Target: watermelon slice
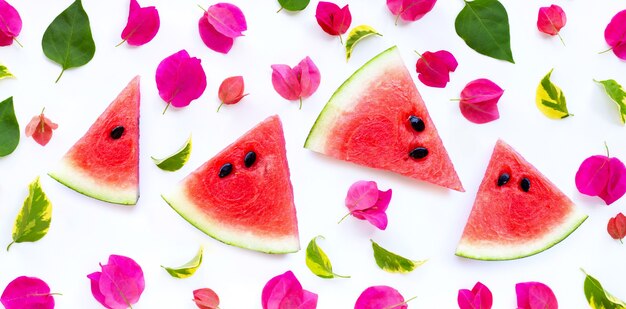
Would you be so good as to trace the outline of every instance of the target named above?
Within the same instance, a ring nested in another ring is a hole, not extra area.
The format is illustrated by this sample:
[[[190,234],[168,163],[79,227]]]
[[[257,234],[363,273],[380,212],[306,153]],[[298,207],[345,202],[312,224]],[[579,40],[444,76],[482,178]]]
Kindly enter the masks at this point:
[[[318,117],[305,142],[305,148],[342,160],[374,168],[387,170],[416,179],[426,181],[444,187],[463,192],[464,190],[436,128],[418,91],[395,45],[378,55],[361,67],[337,89]]]
[[[185,178],[171,192],[161,195],[169,205],[187,221],[210,236],[227,244],[258,251],[270,253],[286,253],[295,252],[300,249],[296,214],[283,134],[282,125],[278,116],[272,116],[256,126]]]
[[[50,172],[50,176],[66,186],[83,194],[106,202],[129,205],[135,205],[139,196],[139,128],[140,102],[140,79],[137,75],[126,87],[93,124],[82,138],[64,155],[56,169]]]
[[[570,199],[566,196],[550,181],[505,142],[498,140],[478,192],[470,215],[456,252],[458,256],[483,260],[507,260],[525,257],[539,253],[553,246],[563,240],[575,230],[586,220],[587,216],[579,211]]]

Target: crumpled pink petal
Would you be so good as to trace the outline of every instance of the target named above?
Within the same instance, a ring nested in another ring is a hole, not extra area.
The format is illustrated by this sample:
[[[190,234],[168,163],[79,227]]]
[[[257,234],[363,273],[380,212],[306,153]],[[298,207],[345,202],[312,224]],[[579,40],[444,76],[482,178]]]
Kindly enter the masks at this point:
[[[39,116],[34,116],[31,120],[27,125],[25,129],[25,134],[28,138],[32,136],[35,141],[42,146],[44,146],[50,141],[53,134],[53,130],[57,129],[58,125],[46,117],[42,112]]]
[[[122,30],[121,38],[126,41],[129,45],[140,46],[150,42],[156,35],[160,27],[160,20],[158,11],[154,6],[146,7],[141,7],[136,0],[130,0],[130,4],[129,15],[126,27]]]
[[[295,100],[299,99],[302,92],[299,80],[294,70],[287,65],[283,64],[276,64],[271,66],[272,70],[272,83],[275,90],[284,98],[288,100]]]
[[[87,276],[91,281],[91,287],[94,298],[104,306],[110,309],[126,309],[131,305],[137,303],[145,288],[145,283],[143,273],[141,267],[133,260],[127,257],[116,255],[111,255],[107,265],[101,265],[101,272],[95,272]]]
[[[612,238],[618,240],[622,241],[622,240],[626,235],[626,216],[620,212],[614,217],[610,218],[607,224],[607,231]]]
[[[623,60],[626,60],[626,9],[617,13],[612,19],[605,29],[604,35],[606,41],[609,46],[611,46],[612,50],[617,57]]]
[[[283,274],[276,276],[268,281],[262,291],[262,309],[315,309],[317,305],[317,294],[312,293],[303,289],[301,285],[295,276],[291,271],[288,271]]]
[[[331,35],[340,35],[345,33],[351,25],[352,17],[348,5],[346,5],[342,8],[335,4],[330,2],[320,1],[317,6],[316,11],[316,19],[321,28],[327,33]]]
[[[378,190],[376,182],[372,181],[356,181],[349,189],[345,201],[345,205],[349,210],[351,215],[360,220],[366,220],[381,230],[385,230],[387,226],[388,222],[386,211],[390,202],[392,194],[392,190],[382,191]]]
[[[583,161],[576,174],[575,180],[577,189],[583,194],[593,196],[598,196],[604,200],[608,206],[623,196],[626,192],[626,167],[618,158],[611,158],[601,155],[596,155],[588,158]]]
[[[20,34],[22,27],[22,21],[18,11],[5,0],[0,0],[0,46],[6,46],[11,45],[16,37]]]
[[[538,29],[542,32],[553,36],[558,34],[560,30],[564,27],[567,21],[566,14],[560,6],[554,4],[548,7],[541,7],[538,12],[538,16],[537,25]]]
[[[300,62],[293,70],[299,81],[301,90],[300,97],[306,98],[312,95],[318,88],[320,84],[321,80],[321,75],[319,70],[312,60],[308,56]]]
[[[372,286],[363,291],[355,303],[354,309],[377,309],[393,307],[395,309],[407,309],[408,305],[404,304],[404,297],[394,288],[387,286]]]
[[[525,282],[516,284],[517,303],[518,309],[558,309],[558,305],[556,297],[551,289],[545,284],[538,282]]]
[[[499,118],[499,113],[497,103],[503,94],[504,90],[488,79],[477,79],[467,84],[461,93],[461,97],[459,105],[461,112],[465,118],[474,123],[481,124],[496,120]]]
[[[219,305],[220,301],[218,295],[211,289],[207,288],[198,289],[193,291],[194,299],[193,299],[195,303],[199,309],[217,309]]]
[[[433,53],[428,51],[422,54],[416,65],[416,70],[418,74],[418,79],[423,83],[428,86],[440,88],[444,88],[450,80],[449,73],[455,71],[458,65],[458,63],[453,55],[449,51],[441,50]]]
[[[0,301],[6,309],[23,309],[27,308],[48,309],[53,309],[55,306],[55,302],[54,298],[50,293],[50,288],[43,280],[33,277],[19,276],[8,284],[0,297]]]
[[[474,286],[471,291],[467,289],[460,289],[458,293],[457,301],[460,309],[491,309],[492,307],[493,300],[491,291],[484,285],[480,282],[477,282]]]
[[[182,50],[162,60],[157,69],[156,74],[156,82],[160,97],[169,104],[176,107],[184,107],[190,104],[194,100],[200,97],[206,88],[207,85],[205,73],[201,65],[201,60],[194,57],[190,57],[186,50]]]
[[[405,21],[415,21],[421,18],[426,14],[432,10],[437,0],[387,0],[387,7],[392,13],[400,18]]]
[[[378,228],[382,230],[386,229],[388,223],[388,219],[385,211],[387,210],[392,194],[392,190],[390,189],[386,191],[378,191],[378,196],[377,200],[374,205],[367,209],[361,210],[357,210],[350,212],[354,217],[362,220],[366,220]]]
[[[206,46],[215,51],[220,53],[227,54],[231,49],[234,43],[234,39],[230,37],[224,35],[217,31],[215,27],[209,23],[208,17],[208,13],[206,11],[198,23],[199,33],[202,40]]]
[[[245,17],[242,11],[235,5],[228,3],[218,3],[209,7],[205,14],[208,21],[216,30],[219,33],[227,37],[232,38],[243,36],[242,32],[248,29]]]
[[[245,96],[244,91],[244,80],[242,76],[233,76],[225,79],[221,84],[218,91],[218,97],[223,104],[236,104]]]

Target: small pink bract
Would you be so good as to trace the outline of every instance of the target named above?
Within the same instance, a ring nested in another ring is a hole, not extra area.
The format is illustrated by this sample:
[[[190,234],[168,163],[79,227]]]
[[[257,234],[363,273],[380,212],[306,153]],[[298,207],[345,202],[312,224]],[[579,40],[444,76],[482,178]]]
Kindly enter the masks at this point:
[[[220,301],[218,295],[211,289],[207,288],[198,289],[193,291],[194,299],[193,299],[195,303],[199,309],[217,309],[219,305]]]
[[[16,37],[20,34],[22,27],[22,21],[18,11],[5,0],[0,0],[0,46],[8,46],[12,44]]]
[[[143,45],[151,41],[156,35],[160,27],[160,20],[158,11],[154,6],[146,7],[141,7],[136,0],[130,0],[130,6],[127,24],[120,37],[130,45],[137,46]]]
[[[302,104],[302,99],[311,96],[318,88],[321,81],[321,75],[319,69],[308,56],[296,66],[293,69],[287,65],[283,64],[275,64],[271,66],[272,70],[272,84],[277,93],[286,99],[291,101],[300,99],[300,109]]]
[[[421,18],[433,9],[434,5],[436,4],[436,0],[387,0],[387,6],[390,11],[396,16],[396,25],[399,17],[400,18],[405,21],[415,21]]]
[[[493,300],[491,291],[484,285],[480,282],[477,282],[471,290],[465,289],[460,289],[458,293],[457,301],[460,309],[492,309]]]
[[[51,295],[49,286],[41,279],[33,277],[20,276],[9,283],[3,292],[0,300],[3,306],[7,309],[24,309],[28,308],[47,309],[53,309],[55,306],[55,301],[53,296]]]
[[[433,52],[426,51],[421,55],[416,64],[416,71],[418,74],[418,78],[424,85],[439,88],[444,88],[450,80],[450,72],[454,72],[458,66],[458,64],[454,56],[450,52],[443,50]]]
[[[626,192],[626,166],[617,158],[611,158],[601,155],[595,155],[584,160],[581,164],[576,174],[575,179],[577,189],[583,194],[593,196],[599,196],[608,206],[623,196]]]
[[[626,60],[626,10],[624,10],[619,12],[615,15],[607,26],[604,33],[605,39],[607,43],[611,48],[615,55],[622,60]]]
[[[621,242],[624,237],[626,237],[626,217],[620,212],[614,217],[609,219],[607,226],[607,231],[612,238],[618,240]]]
[[[477,79],[467,84],[461,93],[460,103],[459,104],[462,115],[468,120],[474,123],[481,124],[493,121],[499,119],[499,112],[497,104],[504,92],[498,85],[487,79]]]
[[[567,21],[566,14],[560,6],[554,4],[548,7],[541,7],[538,12],[538,17],[537,24],[538,30],[542,32],[553,36],[558,35],[560,31],[565,25]]]
[[[242,32],[247,30],[247,23],[243,12],[235,5],[228,3],[218,3],[214,5],[211,5],[206,12],[206,17],[209,23],[221,34],[227,37],[232,38],[243,36]]]
[[[388,222],[386,211],[390,202],[392,194],[392,190],[382,191],[378,190],[376,182],[372,181],[356,181],[349,189],[345,201],[345,205],[349,210],[351,215],[360,220],[366,220],[376,227],[382,230],[386,229]]]
[[[262,291],[262,309],[315,309],[317,306],[317,294],[304,290],[295,276],[291,271],[288,271],[283,274],[276,276],[268,281]]]
[[[353,309],[379,309],[384,308],[403,309],[407,309],[408,305],[404,301],[404,297],[394,288],[387,286],[372,286],[364,290],[358,298]]]
[[[225,79],[221,84],[218,91],[218,96],[220,100],[223,104],[235,104],[239,102],[246,94],[244,94],[244,80],[242,76],[233,76]]]
[[[322,30],[331,35],[336,36],[346,33],[351,24],[352,18],[348,5],[346,5],[342,8],[335,4],[330,2],[320,1],[317,6],[315,17]]]
[[[53,134],[53,130],[57,129],[58,125],[52,122],[51,120],[44,116],[43,111],[40,115],[34,116],[28,124],[25,129],[25,134],[28,138],[32,136],[35,141],[42,146],[44,146],[50,141]]]
[[[182,50],[161,61],[156,71],[156,82],[160,97],[167,103],[175,107],[184,107],[190,104],[194,100],[200,97],[205,90],[207,85],[205,72],[201,64],[201,60],[194,57],[190,57],[186,50]]]
[[[91,290],[94,298],[106,308],[113,309],[126,309],[139,301],[139,299],[145,288],[145,284],[143,272],[140,266],[133,260],[125,256],[111,255],[108,260],[108,264],[101,265],[101,271],[92,273],[87,276],[91,282]]]
[[[518,309],[558,309],[558,305],[556,297],[551,289],[545,284],[538,282],[526,282],[522,283],[518,283],[515,287],[517,296],[517,305]]]

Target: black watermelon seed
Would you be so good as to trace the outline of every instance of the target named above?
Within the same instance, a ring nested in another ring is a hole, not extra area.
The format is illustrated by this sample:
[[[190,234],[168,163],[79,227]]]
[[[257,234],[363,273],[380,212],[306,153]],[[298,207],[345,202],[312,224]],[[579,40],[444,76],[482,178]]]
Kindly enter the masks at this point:
[[[255,163],[256,159],[256,153],[253,151],[251,151],[247,153],[244,158],[244,165],[248,168],[252,166]]]
[[[122,126],[116,126],[110,133],[110,135],[112,139],[120,139],[123,134],[125,130],[126,129]]]
[[[409,117],[409,121],[413,129],[418,132],[421,132],[425,130],[425,124],[423,120],[421,118],[414,115],[413,115]]]
[[[428,154],[428,149],[423,147],[417,147],[409,152],[409,156],[410,156],[415,159],[421,159],[425,158]]]
[[[509,182],[510,178],[510,175],[506,173],[503,173],[499,176],[497,184],[498,186],[502,186]]]
[[[225,163],[220,169],[218,176],[221,178],[223,178],[227,176],[232,172],[233,168],[233,167],[231,163]]]
[[[524,192],[528,192],[531,184],[529,179],[527,178],[523,178],[520,183],[521,190],[522,189]]]

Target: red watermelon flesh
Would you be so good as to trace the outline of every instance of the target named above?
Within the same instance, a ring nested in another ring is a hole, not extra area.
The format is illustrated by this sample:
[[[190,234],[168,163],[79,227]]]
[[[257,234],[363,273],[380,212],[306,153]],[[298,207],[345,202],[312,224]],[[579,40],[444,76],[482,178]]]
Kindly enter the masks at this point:
[[[374,168],[387,170],[416,179],[459,191],[464,191],[457,174],[425,105],[396,47],[392,47],[372,59],[350,77],[333,95],[319,116],[306,141],[305,147],[338,159]],[[428,153],[424,158],[416,159],[409,155],[412,150],[420,147],[426,148]],[[409,120],[411,116],[419,117],[424,123],[423,131],[415,130]]]
[[[279,116],[273,116],[260,123],[184,179],[180,183],[172,192],[162,195],[167,203],[184,218],[199,229],[211,236],[225,243],[254,250],[271,253],[282,253],[295,252],[299,250],[298,228],[282,127]],[[255,153],[256,159],[249,168],[244,163],[244,158],[251,151]],[[221,168],[228,163],[232,164],[232,172],[224,177],[219,176]]]
[[[63,184],[83,194],[101,200],[113,203],[135,205],[139,196],[138,190],[139,180],[139,126],[140,104],[140,79],[137,75],[99,117],[80,140],[65,154],[56,170],[49,173],[50,176]],[[123,127],[123,132],[120,137],[116,139],[112,137],[112,131],[119,126]]]
[[[496,144],[488,167],[478,192],[456,254],[464,257],[487,260],[501,260],[521,258],[541,252],[551,247],[565,238],[577,228],[587,217],[578,210],[571,200],[533,166],[505,142],[499,140]],[[502,174],[509,175],[509,181],[500,186],[498,181]],[[522,181],[525,177],[530,183],[527,192],[523,190]]]

